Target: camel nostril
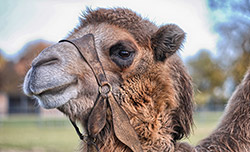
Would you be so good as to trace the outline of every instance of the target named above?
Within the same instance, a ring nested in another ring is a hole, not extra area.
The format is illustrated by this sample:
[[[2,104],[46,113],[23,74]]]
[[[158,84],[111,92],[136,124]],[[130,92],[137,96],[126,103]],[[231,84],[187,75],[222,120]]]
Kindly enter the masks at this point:
[[[55,64],[59,62],[59,59],[55,57],[52,58],[44,59],[43,59],[37,62],[32,66],[36,67],[41,66],[45,66]]]

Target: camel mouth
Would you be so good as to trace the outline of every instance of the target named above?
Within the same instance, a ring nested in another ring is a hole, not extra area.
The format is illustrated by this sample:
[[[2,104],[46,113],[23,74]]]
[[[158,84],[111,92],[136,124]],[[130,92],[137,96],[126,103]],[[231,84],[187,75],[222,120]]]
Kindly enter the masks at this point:
[[[77,80],[72,81],[74,82],[64,84],[59,86],[56,86],[52,88],[50,88],[41,92],[41,93],[34,95],[33,96],[37,99],[40,106],[46,109],[58,108],[59,107],[68,102],[68,101],[77,97]]]
[[[43,91],[43,92],[40,93],[34,96],[40,96],[53,95],[62,94],[69,86],[73,84],[74,83],[67,83],[69,84],[65,84],[51,88],[48,89]]]

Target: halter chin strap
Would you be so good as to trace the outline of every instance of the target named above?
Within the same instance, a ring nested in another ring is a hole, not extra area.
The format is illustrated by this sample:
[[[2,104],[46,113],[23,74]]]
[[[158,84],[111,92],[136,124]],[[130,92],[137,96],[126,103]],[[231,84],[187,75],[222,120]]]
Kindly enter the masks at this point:
[[[83,59],[88,65],[91,69],[96,79],[97,83],[99,87],[99,93],[94,106],[89,116],[87,126],[88,135],[87,139],[94,139],[87,142],[88,145],[93,143],[93,144],[98,152],[99,150],[94,141],[94,140],[104,127],[106,123],[107,106],[110,106],[112,114],[113,125],[115,134],[118,139],[124,144],[128,146],[132,151],[137,152],[141,152],[142,150],[138,137],[134,129],[131,125],[128,117],[118,103],[114,96],[112,92],[112,86],[108,81],[102,65],[99,59],[98,54],[95,47],[94,41],[94,37],[92,34],[88,34],[78,39],[70,40],[62,40],[58,42],[66,42],[70,43],[75,46],[81,55]],[[84,136],[80,132],[74,121],[71,120],[72,123],[81,140],[84,140]]]

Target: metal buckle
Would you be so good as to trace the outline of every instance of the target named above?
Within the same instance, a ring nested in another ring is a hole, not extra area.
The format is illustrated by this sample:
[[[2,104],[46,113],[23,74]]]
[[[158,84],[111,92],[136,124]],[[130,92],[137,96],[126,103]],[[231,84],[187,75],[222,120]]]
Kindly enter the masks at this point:
[[[107,97],[109,93],[113,92],[112,91],[112,87],[111,84],[107,82],[103,82],[101,85],[100,87],[99,85],[99,92],[103,97]]]

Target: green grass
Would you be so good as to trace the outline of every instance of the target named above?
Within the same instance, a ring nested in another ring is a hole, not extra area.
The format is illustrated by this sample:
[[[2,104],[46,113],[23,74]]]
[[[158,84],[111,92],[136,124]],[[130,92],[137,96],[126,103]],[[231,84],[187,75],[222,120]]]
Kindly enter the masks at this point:
[[[195,124],[193,128],[193,132],[188,139],[184,139],[184,141],[189,143],[194,146],[202,139],[203,139],[209,135],[216,127],[219,121],[221,116],[222,116],[222,112],[196,112],[194,116],[194,120]]]
[[[4,119],[0,119],[0,152],[5,152],[11,150],[11,152],[17,151],[20,152],[71,152],[77,151],[79,143],[79,139],[74,129],[67,118],[63,119],[63,118],[52,119],[46,118],[42,118],[35,116],[15,116]],[[200,113],[195,113],[195,119],[194,134],[191,135],[189,139],[183,140],[186,141],[193,145],[197,144],[197,142],[208,135],[215,127],[222,113],[220,112],[204,112]]]
[[[63,152],[76,151],[78,147],[79,140],[77,135],[67,119],[43,119],[36,117],[24,116],[26,117],[11,117],[5,120],[0,120],[0,151],[10,150],[8,149],[19,151],[26,151],[47,152]]]

